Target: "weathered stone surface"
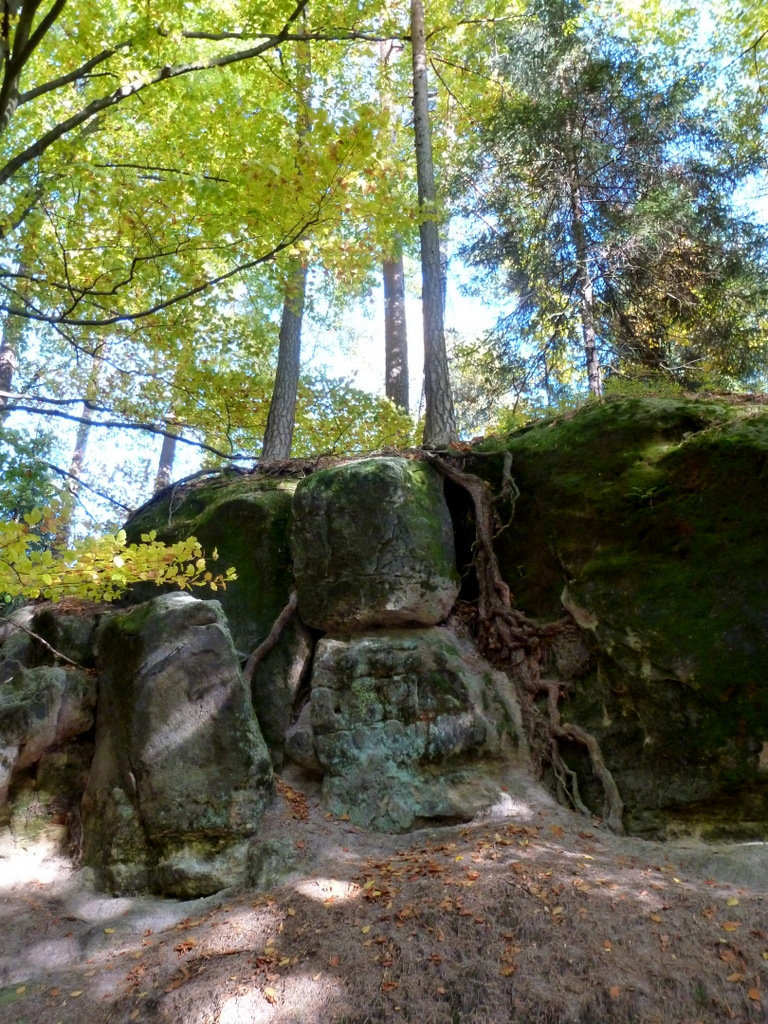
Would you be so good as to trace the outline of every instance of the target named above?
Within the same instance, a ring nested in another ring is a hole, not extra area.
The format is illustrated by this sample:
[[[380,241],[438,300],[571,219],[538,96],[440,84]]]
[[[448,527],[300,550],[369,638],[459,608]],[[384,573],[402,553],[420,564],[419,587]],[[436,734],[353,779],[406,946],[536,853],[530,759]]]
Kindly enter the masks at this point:
[[[349,813],[353,822],[380,830],[406,830],[422,819],[467,819],[497,799],[505,766],[524,762],[515,705],[507,681],[480,658],[463,647],[449,629],[438,628],[382,631],[348,639],[322,639],[316,651],[311,692],[311,722],[316,756],[324,772],[323,792],[330,809],[337,813]]]
[[[323,771],[315,749],[314,738],[311,716],[312,709],[311,702],[304,705],[296,721],[289,726],[285,738],[285,756],[288,761],[298,766],[308,773],[322,775]]]
[[[578,623],[592,655],[590,662],[562,667],[562,678],[571,680],[562,716],[595,734],[625,802],[625,825],[629,831],[655,837],[692,833],[710,838],[764,838],[768,833],[768,579],[765,567],[768,548],[768,408],[760,403],[671,398],[616,399],[522,431],[503,442],[514,455],[513,472],[520,491],[511,528],[500,533],[495,547],[520,608],[544,619],[559,619],[564,604]],[[565,754],[580,776],[581,793],[598,813],[603,794],[581,749],[573,745]],[[494,460],[486,456],[471,468],[490,476]]]
[[[274,793],[270,759],[255,717],[221,607],[214,601],[200,601],[178,592],[167,594],[107,621],[99,635],[100,692],[95,755],[84,803],[85,852],[102,885],[116,893],[149,888],[176,896],[201,896],[245,877],[248,839],[256,833],[261,814]]]
[[[287,625],[280,642],[257,667],[251,682],[252,700],[262,734],[269,749],[274,766],[277,770],[282,766],[287,731],[291,723],[297,695],[311,661],[313,647],[311,635],[295,616]]]
[[[80,804],[87,781],[93,753],[92,743],[82,736],[55,746],[43,754],[32,770],[20,771],[14,776],[8,812],[9,831],[17,843],[34,842],[47,844],[54,853],[68,852],[77,856],[80,836]]]
[[[92,668],[95,664],[95,634],[102,620],[114,611],[111,605],[69,598],[59,604],[48,602],[36,608],[30,624],[31,632],[37,636],[30,641],[29,664],[52,664],[58,654],[84,668]]]
[[[95,699],[95,681],[83,672],[55,667],[40,667],[30,669],[20,668],[13,677],[0,686],[0,808],[6,803],[11,782],[15,773],[31,766],[40,760],[49,748],[87,731],[93,726]]]
[[[452,527],[439,474],[423,462],[398,458],[379,458],[362,460],[319,471],[299,482],[295,495],[293,534],[294,566],[301,618],[310,625],[331,632],[353,632],[372,626],[393,627],[410,624],[433,625],[446,618],[458,594]]]
[[[168,542],[196,536],[208,557],[217,550],[219,568],[235,567],[239,578],[214,593],[204,588],[196,589],[196,596],[203,598],[213,597],[222,604],[237,651],[246,656],[267,636],[273,623],[288,600],[292,585],[292,574],[289,541],[290,518],[295,481],[237,474],[226,475],[183,487],[169,489],[137,512],[125,526],[130,541],[139,541],[141,534],[156,530],[158,539]],[[138,589],[139,600],[153,597],[157,590]]]

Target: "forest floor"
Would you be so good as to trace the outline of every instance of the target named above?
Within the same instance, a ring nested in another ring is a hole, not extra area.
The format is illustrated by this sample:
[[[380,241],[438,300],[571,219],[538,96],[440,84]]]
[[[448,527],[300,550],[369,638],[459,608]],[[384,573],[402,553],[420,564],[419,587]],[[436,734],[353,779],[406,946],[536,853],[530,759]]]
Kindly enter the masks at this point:
[[[264,823],[264,834],[292,843],[299,859],[295,870],[270,891],[229,890],[193,903],[144,898],[110,898],[95,892],[87,876],[44,848],[0,846],[0,1024],[395,1024],[718,1024],[768,1021],[768,846],[704,847],[695,843],[668,845],[615,837],[594,822],[568,813],[532,786],[526,799],[511,799],[502,816],[399,836],[370,834],[324,814],[316,795],[284,784]]]

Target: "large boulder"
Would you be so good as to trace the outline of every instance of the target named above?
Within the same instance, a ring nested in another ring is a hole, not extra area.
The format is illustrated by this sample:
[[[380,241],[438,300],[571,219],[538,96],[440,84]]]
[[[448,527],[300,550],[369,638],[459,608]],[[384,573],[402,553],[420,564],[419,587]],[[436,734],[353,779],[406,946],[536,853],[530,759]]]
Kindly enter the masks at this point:
[[[443,494],[442,480],[435,470],[421,461],[394,457],[365,459],[319,471],[299,482],[294,499],[293,546],[295,575],[301,616],[307,624],[327,632],[344,633],[359,631],[372,626],[433,625],[445,620],[458,594],[459,584],[455,564],[452,522]]]
[[[96,691],[95,679],[80,670],[49,666],[17,669],[12,678],[0,684],[0,817],[8,814],[7,801],[14,775],[38,763],[50,748],[60,746],[69,740],[88,731],[93,726]]]
[[[198,538],[208,558],[216,551],[219,560],[209,566],[213,569],[235,566],[238,579],[213,592],[204,587],[195,590],[200,598],[216,598],[223,607],[236,648],[244,658],[267,636],[274,621],[287,602],[292,588],[292,571],[289,544],[290,519],[295,481],[237,473],[168,488],[136,512],[126,525],[127,538],[133,542],[154,531],[158,539],[169,543],[192,536]],[[134,589],[138,600],[151,598],[156,591],[146,587]],[[284,642],[290,646],[296,638],[287,633]],[[289,652],[284,657],[289,660],[294,656]]]
[[[182,593],[164,595],[107,621],[98,636],[100,683],[95,755],[84,801],[85,859],[95,869],[100,885],[113,892],[153,891],[183,897],[204,895],[246,878],[249,845],[274,788],[270,759],[258,726],[222,609],[216,601],[200,601]]]
[[[768,832],[768,505],[768,407],[756,403],[705,399],[640,398],[609,401],[529,428],[504,440],[503,447],[513,453],[513,471],[519,491],[511,527],[499,534],[496,550],[519,607],[543,619],[560,619],[564,607],[573,615],[592,654],[571,677],[562,717],[585,727],[596,736],[626,804],[625,825],[630,832],[657,837],[693,832],[706,837],[764,837]],[[567,747],[565,756],[579,773],[582,796],[599,812],[603,794],[582,749]],[[475,471],[490,474],[495,460],[489,454],[475,462]]]
[[[381,830],[403,831],[425,820],[466,820],[501,799],[501,789],[513,764],[518,767],[526,761],[521,750],[519,715],[507,680],[458,640],[450,628],[430,628],[377,631],[346,639],[326,638],[319,642],[314,661],[309,715],[304,714],[287,747],[301,765],[322,770],[324,798],[332,812],[349,814],[355,823]]]

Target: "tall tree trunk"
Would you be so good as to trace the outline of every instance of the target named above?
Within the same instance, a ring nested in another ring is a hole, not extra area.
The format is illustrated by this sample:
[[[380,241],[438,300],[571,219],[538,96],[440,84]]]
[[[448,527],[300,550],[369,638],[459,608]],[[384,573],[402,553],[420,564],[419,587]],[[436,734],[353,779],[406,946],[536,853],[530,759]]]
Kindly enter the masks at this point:
[[[395,404],[407,412],[409,408],[409,384],[407,330],[405,307],[405,280],[403,260],[403,245],[401,236],[397,234],[393,237],[388,257],[383,261],[382,271],[384,295],[385,343],[385,395]],[[380,106],[387,115],[391,113],[392,101],[387,72],[389,67],[400,55],[403,47],[399,41],[384,40],[379,43],[379,56],[381,68]],[[392,134],[393,148],[397,143],[397,132],[393,127]]]
[[[305,262],[297,263],[290,271],[286,284],[279,336],[278,361],[263,443],[261,462],[289,459],[294,429],[301,356],[301,333],[306,296],[308,269]],[[296,59],[296,90],[297,110],[296,118],[297,150],[296,161],[300,170],[302,150],[305,138],[311,130],[311,54],[309,42],[298,43]]]
[[[22,322],[17,318],[6,314],[0,344],[0,392],[12,392],[13,377],[18,364],[17,355],[19,342],[23,331]],[[7,408],[9,401],[7,397],[0,395],[0,425],[3,424],[8,415]]]
[[[0,391],[12,392],[14,375],[18,365],[19,352],[25,329],[25,320],[7,313],[3,323],[2,336],[0,343]],[[22,300],[26,299],[29,286],[24,277],[28,272],[28,263],[32,256],[31,247],[27,237],[23,243],[20,259],[17,267],[19,296]],[[7,408],[9,401],[6,397],[0,396],[0,426],[4,423],[8,415]]]
[[[166,427],[177,432],[175,436],[170,434],[164,436],[153,489],[155,494],[171,484],[172,473],[178,438],[183,433],[183,429],[172,415],[165,418]]]
[[[302,264],[295,268],[289,281],[283,306],[279,336],[278,360],[262,450],[261,462],[289,459],[290,455],[294,426],[300,367],[302,323],[306,293],[307,267]]]
[[[93,362],[86,386],[86,392],[81,411],[81,419],[78,425],[69,468],[69,475],[63,499],[59,522],[54,544],[55,549],[60,551],[70,546],[75,507],[80,489],[80,484],[91,427],[93,413],[92,404],[98,396],[105,352],[104,346],[94,354]]]
[[[409,387],[407,333],[405,309],[405,287],[402,245],[398,238],[395,243],[396,247],[393,258],[383,261],[383,275],[385,318],[385,394],[392,402],[407,412],[409,408]]]
[[[422,274],[422,302],[424,337],[424,367],[425,425],[423,441],[425,447],[442,447],[454,441],[457,435],[444,332],[443,297],[439,234],[437,220],[437,203],[428,102],[427,58],[423,0],[411,0],[411,29],[412,49],[414,126],[420,220],[420,239]]]
[[[583,343],[589,392],[597,396],[602,396],[602,377],[597,350],[594,302],[594,289],[589,260],[589,251],[584,220],[584,211],[577,166],[574,162],[571,168],[569,184],[572,221],[572,237],[577,265],[577,280]]]

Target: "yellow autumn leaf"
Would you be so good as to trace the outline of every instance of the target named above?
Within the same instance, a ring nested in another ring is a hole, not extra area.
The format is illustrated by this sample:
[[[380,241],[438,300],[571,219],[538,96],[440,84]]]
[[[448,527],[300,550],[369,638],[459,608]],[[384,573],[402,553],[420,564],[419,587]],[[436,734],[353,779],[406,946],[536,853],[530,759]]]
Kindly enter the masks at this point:
[[[274,988],[270,987],[266,987],[264,990],[264,995],[268,1002],[273,1005],[277,1003],[278,997],[278,993]]]

